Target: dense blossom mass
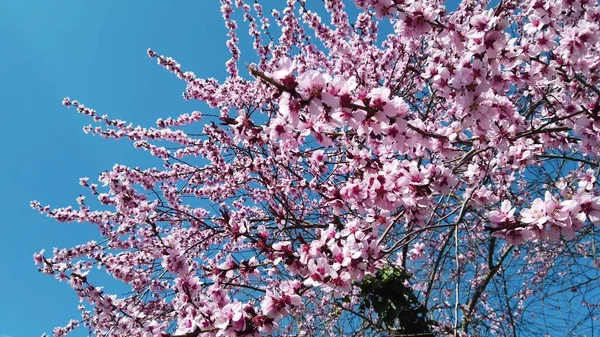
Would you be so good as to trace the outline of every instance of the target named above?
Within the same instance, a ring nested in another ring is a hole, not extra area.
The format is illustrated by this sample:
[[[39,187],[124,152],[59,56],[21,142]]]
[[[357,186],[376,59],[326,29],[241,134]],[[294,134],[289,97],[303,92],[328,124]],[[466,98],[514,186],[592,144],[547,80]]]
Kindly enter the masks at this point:
[[[54,336],[63,336],[81,326],[98,336],[373,336],[377,335],[466,336],[559,335],[592,331],[600,309],[598,287],[600,258],[596,250],[600,220],[599,172],[600,120],[600,7],[595,0],[529,1],[463,1],[455,11],[447,11],[443,1],[395,0],[316,1],[290,0],[269,12],[258,1],[220,0],[231,57],[226,63],[227,77],[222,80],[200,78],[171,59],[148,49],[148,55],[188,84],[183,98],[205,102],[211,109],[158,120],[155,127],[139,127],[101,114],[79,102],[65,97],[63,104],[94,120],[84,131],[107,138],[128,139],[164,163],[156,169],[116,165],[93,182],[86,177],[79,180],[93,202],[80,195],[76,207],[54,209],[34,201],[31,206],[57,221],[95,223],[104,240],[33,255],[39,270],[69,284],[81,299],[81,318],[54,330]],[[115,295],[96,283],[96,274],[106,271],[129,290]],[[240,32],[246,30],[255,50],[240,50]]]

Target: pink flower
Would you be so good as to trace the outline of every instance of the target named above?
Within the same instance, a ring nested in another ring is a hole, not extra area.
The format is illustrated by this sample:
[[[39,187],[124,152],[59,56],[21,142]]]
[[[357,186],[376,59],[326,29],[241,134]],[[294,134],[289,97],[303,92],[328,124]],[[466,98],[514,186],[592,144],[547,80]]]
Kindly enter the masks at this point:
[[[506,232],[504,236],[508,243],[512,244],[513,245],[518,245],[522,244],[528,240],[529,239],[533,237],[533,233],[531,231],[524,228],[516,228]]]
[[[421,259],[425,257],[424,252],[425,244],[421,243],[416,243],[413,247],[413,248],[408,251],[408,255],[409,259],[414,260],[416,260]]]
[[[242,303],[237,301],[233,301],[235,302],[229,303],[222,308],[222,310],[216,312],[213,316],[215,323],[215,327],[224,330],[232,329],[233,331],[240,332],[246,330],[247,322],[246,316],[247,312],[243,308]]]
[[[493,223],[498,224],[508,221],[514,221],[513,215],[515,211],[515,208],[512,208],[512,204],[509,200],[505,200],[501,203],[501,207],[500,211],[491,211],[488,213],[488,217]]]
[[[298,78],[298,88],[302,95],[303,99],[320,98],[322,92],[325,87],[326,81],[324,76],[319,72],[315,70],[309,70],[301,74]]]
[[[596,181],[596,178],[594,170],[590,168],[591,169],[587,169],[584,173],[579,175],[580,179],[579,183],[578,184],[579,188],[581,188],[587,191],[591,191],[593,188]]]
[[[521,221],[526,224],[529,224],[541,226],[545,224],[550,218],[547,214],[547,208],[553,208],[553,201],[550,200],[551,204],[546,204],[543,199],[537,198],[532,202],[531,208],[525,208],[521,210]]]
[[[320,257],[313,259],[309,260],[307,267],[308,267],[308,276],[305,280],[303,284],[308,287],[315,286],[321,286],[325,282],[325,278],[329,276],[337,277],[337,273],[331,269],[327,259]]]
[[[279,101],[279,111],[284,118],[294,127],[298,127],[299,121],[299,116],[301,104],[297,100],[292,98],[289,93],[283,92]]]
[[[43,248],[40,252],[34,254],[33,257],[35,264],[38,265],[42,264],[44,261],[44,257],[43,255],[45,251]]]
[[[292,74],[295,68],[295,62],[293,62],[290,58],[286,57],[282,58],[280,58],[277,65],[277,70],[271,73],[267,73],[266,75],[271,77],[277,80],[282,80],[286,78]]]
[[[356,183],[349,183],[345,186],[341,188],[340,192],[341,196],[348,200],[352,200],[361,201],[365,200],[368,196],[368,183],[363,181]]]
[[[391,102],[389,97],[391,93],[391,89],[384,87],[379,87],[372,90],[371,91],[368,96],[371,100],[369,106],[376,110],[375,117],[378,122],[387,121],[390,117],[394,117],[398,115],[398,109],[395,104]],[[397,104],[401,104],[399,100]]]
[[[581,207],[581,217],[588,220],[596,226],[600,226],[600,197],[592,195],[588,193],[583,193],[575,197]]]
[[[292,293],[285,293],[281,294],[278,292],[267,289],[266,294],[264,298],[261,303],[261,312],[266,316],[276,321],[278,321],[282,318],[289,315],[288,307],[296,307],[302,305],[302,300],[300,296],[296,294]]]

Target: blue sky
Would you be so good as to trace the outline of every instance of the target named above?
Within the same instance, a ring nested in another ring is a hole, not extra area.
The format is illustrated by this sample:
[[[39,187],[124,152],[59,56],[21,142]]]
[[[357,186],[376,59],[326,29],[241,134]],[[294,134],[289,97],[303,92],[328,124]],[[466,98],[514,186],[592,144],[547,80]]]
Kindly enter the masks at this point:
[[[0,37],[4,47],[0,55],[0,107],[3,123],[0,141],[3,157],[0,168],[0,204],[2,233],[0,246],[0,336],[23,337],[38,336],[77,317],[78,299],[68,286],[38,272],[33,264],[32,254],[43,248],[69,247],[97,237],[96,230],[85,224],[59,224],[29,209],[29,201],[33,199],[58,207],[75,204],[75,198],[84,191],[78,184],[78,177],[88,176],[95,180],[99,173],[117,163],[132,165],[152,165],[148,154],[134,149],[128,141],[111,141],[84,134],[81,128],[90,122],[74,110],[61,107],[61,100],[65,95],[78,100],[102,113],[146,126],[153,125],[158,117],[174,116],[204,108],[197,102],[187,102],[180,98],[185,84],[146,56],[146,48],[151,47],[161,53],[174,57],[188,69],[203,77],[223,78],[225,74],[224,62],[228,59],[225,31],[220,14],[218,1],[174,1],[170,7],[163,1],[32,1],[0,1]],[[75,336],[88,335],[83,331]]]

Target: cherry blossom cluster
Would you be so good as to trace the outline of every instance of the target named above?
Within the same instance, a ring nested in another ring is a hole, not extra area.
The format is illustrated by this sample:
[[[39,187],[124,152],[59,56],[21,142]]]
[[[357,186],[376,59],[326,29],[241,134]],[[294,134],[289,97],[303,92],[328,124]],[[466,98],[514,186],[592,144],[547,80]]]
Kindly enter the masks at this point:
[[[581,191],[568,200],[559,200],[546,190],[544,199],[536,198],[529,208],[523,208],[520,212],[521,218],[516,220],[514,216],[515,209],[509,200],[503,200],[500,211],[493,210],[489,214],[490,221],[495,225],[494,235],[506,238],[511,244],[520,244],[530,239],[537,240],[551,240],[555,241],[563,237],[568,240],[575,239],[576,231],[583,228],[586,220],[596,226],[600,226],[600,197]]]
[[[137,126],[99,113],[77,101],[65,97],[63,104],[92,119],[83,131],[106,138],[130,140],[135,148],[142,149],[163,163],[158,167],[129,167],[117,164],[94,179],[80,178],[80,185],[87,190],[74,207],[54,208],[32,201],[32,208],[58,221],[95,224],[104,240],[33,255],[40,271],[67,283],[80,296],[81,319],[53,331],[57,337],[81,327],[101,336],[219,337],[250,336],[391,335],[418,328],[388,318],[366,301],[361,284],[388,270],[401,270],[403,295],[427,314],[427,326],[420,332],[445,336],[515,335],[530,310],[540,314],[538,297],[555,285],[572,284],[573,290],[591,286],[599,263],[594,244],[600,224],[600,193],[597,182],[600,166],[600,7],[595,1],[463,1],[456,11],[447,12],[443,1],[387,0],[327,1],[319,8],[303,0],[288,0],[273,10],[256,1],[221,0],[229,57],[224,80],[199,78],[172,59],[149,49],[148,56],[185,82],[184,99],[204,101],[212,110],[162,118],[150,127]],[[97,285],[96,270],[101,268],[127,290],[121,292]],[[254,51],[240,49],[244,27]],[[576,278],[574,268],[563,269],[568,263],[582,266]]]

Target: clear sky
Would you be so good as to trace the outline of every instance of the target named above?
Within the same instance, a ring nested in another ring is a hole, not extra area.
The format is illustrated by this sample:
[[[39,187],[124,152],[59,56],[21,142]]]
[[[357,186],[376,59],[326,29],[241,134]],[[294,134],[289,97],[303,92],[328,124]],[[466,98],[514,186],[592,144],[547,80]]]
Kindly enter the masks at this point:
[[[69,318],[78,318],[78,298],[68,286],[38,272],[33,263],[32,254],[44,248],[48,251],[54,247],[67,248],[97,237],[95,228],[86,224],[60,224],[37,213],[29,208],[29,201],[36,199],[43,204],[59,207],[73,205],[77,196],[86,191],[78,185],[78,177],[88,176],[94,180],[99,173],[117,163],[142,166],[151,164],[149,154],[134,149],[129,141],[112,141],[84,134],[81,128],[90,122],[87,118],[61,106],[61,98],[69,96],[102,113],[146,126],[152,126],[158,117],[174,116],[204,108],[198,102],[184,101],[180,95],[186,85],[146,56],[146,49],[150,47],[163,54],[172,56],[199,76],[223,78],[225,74],[224,62],[228,59],[225,31],[220,14],[218,1],[83,1],[9,0],[0,2],[0,40],[3,46],[0,56],[0,113],[2,117],[0,173],[0,224],[2,231],[0,238],[0,337],[29,337],[51,332],[54,326],[66,324]],[[85,330],[73,336],[86,336]]]
[[[0,173],[0,224],[2,231],[0,238],[0,337],[29,337],[51,332],[53,327],[66,324],[70,318],[78,318],[76,295],[68,286],[38,272],[33,263],[32,254],[44,248],[48,251],[55,247],[66,248],[98,237],[94,227],[84,224],[60,224],[29,209],[29,202],[34,199],[55,207],[73,205],[77,196],[86,191],[78,185],[78,177],[89,176],[94,181],[99,173],[117,163],[130,165],[151,166],[152,162],[148,154],[134,149],[129,141],[111,141],[84,134],[81,128],[90,122],[87,118],[61,106],[61,99],[67,95],[100,112],[144,126],[154,125],[155,119],[203,109],[203,105],[181,99],[184,83],[146,57],[146,49],[150,47],[162,54],[176,58],[186,70],[191,70],[201,77],[214,77],[221,79],[226,75],[224,63],[229,57],[225,44],[226,36],[217,1],[192,0],[180,1],[128,1],[116,0],[90,1],[0,0],[0,40],[3,46],[0,56],[0,113],[2,117]],[[72,336],[86,336],[85,330]]]

